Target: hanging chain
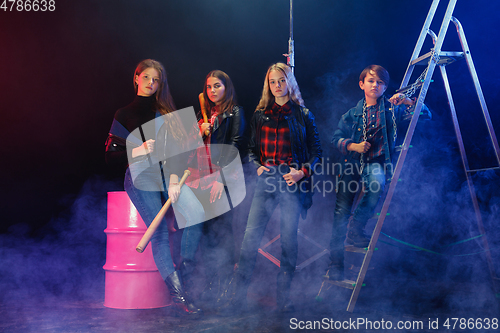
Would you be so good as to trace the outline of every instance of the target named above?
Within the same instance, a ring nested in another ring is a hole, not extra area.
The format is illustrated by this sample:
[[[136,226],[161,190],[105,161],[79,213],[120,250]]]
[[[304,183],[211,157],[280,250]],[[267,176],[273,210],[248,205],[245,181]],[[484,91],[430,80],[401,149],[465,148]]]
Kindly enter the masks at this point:
[[[408,89],[404,92],[400,93],[404,95],[404,99],[410,98],[414,95],[420,84],[424,82],[426,76],[432,60],[437,64],[439,63],[440,59],[439,55],[432,48],[432,54],[430,58],[427,66],[414,83],[410,85]],[[393,128],[394,132],[394,144],[396,143],[397,133],[397,126],[395,116],[395,107],[393,103],[391,103],[391,107],[390,109],[392,113]]]
[[[363,141],[366,142],[367,140],[367,108],[366,101],[365,99],[363,106],[363,111],[362,115],[363,119]],[[394,145],[396,143],[397,135],[397,125],[396,121],[394,104],[392,102],[389,110],[390,110],[392,115],[393,131],[393,141]],[[365,163],[364,162],[364,153],[361,153],[360,162],[361,167],[360,168],[360,175],[363,172]]]
[[[440,57],[438,53],[436,53],[434,48],[431,49],[432,54],[431,59],[429,61],[427,70],[431,63],[431,60],[435,60],[434,61],[436,65],[439,63],[440,59]]]
[[[419,83],[423,82],[426,75],[429,67],[426,67],[426,68],[416,80],[406,91],[407,92],[402,93],[405,97],[410,98],[414,95],[416,91],[419,86]]]
[[[363,141],[367,142],[367,114],[366,109],[367,111],[366,99],[364,100],[363,109]],[[360,160],[360,166],[361,164],[360,171],[360,176],[363,172],[364,168],[364,160],[363,162],[364,157],[364,153],[361,153]]]
[[[434,49],[431,50],[432,54],[430,58],[427,66],[425,69],[412,85],[410,85],[406,92],[402,93],[405,97],[410,98],[414,95],[417,89],[421,83],[423,83],[426,76],[431,63],[431,61],[433,61],[437,64],[439,63],[440,59],[439,54],[436,53]]]
[[[395,113],[395,107],[393,103],[391,103],[391,105],[390,110],[392,115],[393,129],[393,141],[394,145],[395,145],[397,137],[397,127]]]
[[[407,88],[405,92],[401,92],[405,98],[410,98],[414,95],[420,84],[424,82],[426,76],[432,60],[437,64],[438,64],[440,60],[439,54],[436,53],[434,49],[431,50],[432,54],[430,58],[427,66],[414,83],[410,85],[408,89]],[[391,107],[390,109],[392,113],[393,126],[394,132],[394,143],[396,142],[397,134],[397,127],[395,117],[395,109],[394,104],[391,103]]]

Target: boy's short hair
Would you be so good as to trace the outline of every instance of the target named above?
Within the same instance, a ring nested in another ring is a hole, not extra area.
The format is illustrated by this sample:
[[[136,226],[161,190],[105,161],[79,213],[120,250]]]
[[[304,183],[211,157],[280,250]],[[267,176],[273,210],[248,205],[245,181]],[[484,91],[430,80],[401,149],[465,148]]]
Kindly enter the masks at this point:
[[[389,85],[390,77],[388,71],[383,67],[379,65],[371,65],[367,67],[360,73],[359,80],[360,81],[364,82],[364,80],[367,74],[371,71],[375,72],[375,73],[385,84],[387,86]]]

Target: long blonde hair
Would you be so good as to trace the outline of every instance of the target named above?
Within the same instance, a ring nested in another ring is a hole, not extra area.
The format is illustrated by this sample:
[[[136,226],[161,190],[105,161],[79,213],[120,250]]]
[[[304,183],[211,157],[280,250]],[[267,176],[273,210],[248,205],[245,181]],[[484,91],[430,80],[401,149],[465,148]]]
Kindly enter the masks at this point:
[[[182,143],[186,137],[186,133],[178,116],[174,112],[176,109],[173,99],[171,95],[164,66],[160,62],[153,59],[145,59],[138,64],[134,73],[134,89],[137,94],[138,86],[135,78],[148,68],[153,68],[159,73],[159,85],[157,91],[155,92],[156,98],[155,109],[157,109],[160,114],[169,116],[165,117],[167,121],[165,122],[168,129],[176,140]]]
[[[271,71],[278,71],[284,74],[285,79],[287,84],[288,92],[288,97],[295,103],[301,106],[304,106],[304,102],[301,95],[297,82],[292,72],[290,67],[283,63],[279,62],[271,65],[268,69],[265,77],[263,89],[261,98],[258,105],[257,110],[269,108],[275,102],[275,98],[270,89],[269,82],[269,76]]]

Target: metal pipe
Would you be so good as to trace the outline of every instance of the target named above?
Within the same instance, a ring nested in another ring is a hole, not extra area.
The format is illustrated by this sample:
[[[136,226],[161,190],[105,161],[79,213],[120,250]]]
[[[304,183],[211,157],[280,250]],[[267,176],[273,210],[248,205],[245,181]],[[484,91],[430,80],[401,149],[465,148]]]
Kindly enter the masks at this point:
[[[287,63],[290,67],[292,71],[293,74],[294,70],[294,50],[293,29],[293,0],[290,0],[290,29],[288,45],[288,54],[286,54],[287,58]]]

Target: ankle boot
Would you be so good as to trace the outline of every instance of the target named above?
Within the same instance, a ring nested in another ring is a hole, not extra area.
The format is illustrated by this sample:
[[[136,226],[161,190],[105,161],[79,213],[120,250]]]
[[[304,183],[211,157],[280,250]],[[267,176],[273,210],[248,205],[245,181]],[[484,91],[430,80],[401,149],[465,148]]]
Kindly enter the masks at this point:
[[[202,314],[202,310],[198,308],[192,303],[188,299],[183,287],[180,273],[177,271],[175,271],[166,278],[165,281],[167,285],[174,304],[175,309],[180,313],[187,315],[193,315]]]
[[[351,218],[348,225],[347,229],[346,239],[345,243],[349,245],[354,245],[352,246],[363,248],[369,246],[370,239],[365,236],[363,231],[364,229],[364,224],[361,223],[352,218]]]
[[[183,259],[180,264],[179,267],[179,272],[181,276],[183,288],[188,295],[191,294],[192,288],[192,274],[195,268],[195,264],[193,260],[185,259]]]
[[[289,299],[291,283],[293,276],[293,272],[283,272],[279,271],[277,278],[277,305],[278,311],[283,312],[291,312],[295,311],[294,305]]]

